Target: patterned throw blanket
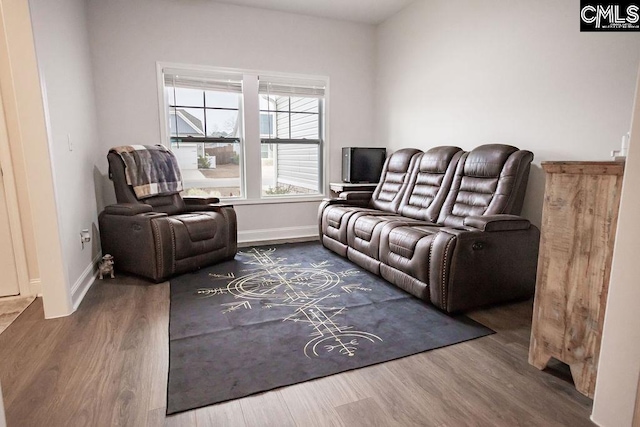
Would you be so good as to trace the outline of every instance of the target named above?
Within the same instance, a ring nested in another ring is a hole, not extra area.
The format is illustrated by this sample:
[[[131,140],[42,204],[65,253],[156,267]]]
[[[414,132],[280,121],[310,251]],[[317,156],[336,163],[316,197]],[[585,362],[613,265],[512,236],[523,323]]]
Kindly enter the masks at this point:
[[[125,165],[125,173],[127,184],[131,185],[138,200],[154,196],[175,194],[183,190],[181,173],[176,159],[173,153],[162,145],[133,145],[114,147],[109,151],[119,154]]]

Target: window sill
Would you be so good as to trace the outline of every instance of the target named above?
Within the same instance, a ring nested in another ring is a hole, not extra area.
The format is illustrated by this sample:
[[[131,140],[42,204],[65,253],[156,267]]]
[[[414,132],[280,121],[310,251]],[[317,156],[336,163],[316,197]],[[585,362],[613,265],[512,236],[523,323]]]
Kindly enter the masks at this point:
[[[255,199],[244,199],[240,198],[236,199],[232,198],[220,198],[222,204],[223,203],[237,206],[244,205],[254,205],[277,204],[302,203],[315,202],[319,202],[328,196],[319,193],[318,195],[301,197],[274,197]]]

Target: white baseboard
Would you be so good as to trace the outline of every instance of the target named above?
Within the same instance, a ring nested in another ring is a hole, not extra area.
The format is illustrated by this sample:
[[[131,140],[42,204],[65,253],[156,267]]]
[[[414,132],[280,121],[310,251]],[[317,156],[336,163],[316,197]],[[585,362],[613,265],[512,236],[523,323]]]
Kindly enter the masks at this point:
[[[38,297],[42,297],[42,289],[41,280],[42,279],[39,278],[35,279],[31,279],[29,282],[30,294]]]
[[[288,239],[308,238],[317,237],[318,233],[318,225],[313,225],[311,226],[285,227],[279,228],[238,231],[238,243],[258,242]]]
[[[99,253],[86,268],[72,287],[71,292],[73,311],[77,309],[87,292],[94,282],[98,274],[97,265],[103,254]]]

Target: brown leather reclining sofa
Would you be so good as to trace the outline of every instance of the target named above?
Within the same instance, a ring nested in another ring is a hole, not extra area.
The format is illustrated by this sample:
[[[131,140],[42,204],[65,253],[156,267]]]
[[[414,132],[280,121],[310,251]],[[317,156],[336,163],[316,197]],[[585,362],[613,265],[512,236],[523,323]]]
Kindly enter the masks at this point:
[[[507,145],[491,144],[466,152],[456,147],[437,147],[424,152],[414,149],[403,149],[394,153],[386,160],[379,184],[373,192],[342,192],[339,199],[324,199],[319,208],[319,223],[320,239],[323,245],[393,284],[447,312],[455,312],[495,303],[532,297],[534,291],[540,230],[518,215],[521,211],[533,153]]]

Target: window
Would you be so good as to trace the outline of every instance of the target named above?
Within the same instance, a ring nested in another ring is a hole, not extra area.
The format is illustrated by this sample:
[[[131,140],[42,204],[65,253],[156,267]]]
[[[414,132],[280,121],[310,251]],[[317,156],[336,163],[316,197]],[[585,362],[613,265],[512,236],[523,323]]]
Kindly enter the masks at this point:
[[[270,199],[275,201],[279,197],[301,197],[319,195],[323,193],[325,143],[324,138],[325,91],[326,81],[322,79],[264,75],[256,72],[196,69],[185,67],[165,67],[158,65],[162,78],[165,102],[163,108],[167,142],[177,157],[182,171],[186,195],[210,195],[225,198]]]
[[[165,97],[167,101],[167,107],[170,147],[177,157],[182,172],[186,195],[208,195],[220,197],[242,197],[241,164],[242,154],[241,133],[241,106],[242,90],[241,81],[235,77],[215,76],[201,77],[165,72],[164,79]]]
[[[269,112],[264,112],[260,111],[260,138],[268,138],[272,134],[274,127],[274,114]],[[266,144],[261,144],[261,158],[264,159],[273,157],[272,149]]]
[[[322,122],[321,117],[324,83],[310,81],[298,82],[291,80],[260,77],[259,89],[261,117],[268,117],[272,120],[266,128],[269,132],[265,135],[261,135],[261,144],[267,147],[268,156],[262,158],[262,196],[285,195],[317,194],[322,191],[321,179],[322,159]]]
[[[260,134],[261,138],[264,137],[269,137],[273,133],[274,125],[274,114],[271,112],[262,112],[261,110],[260,117]]]

